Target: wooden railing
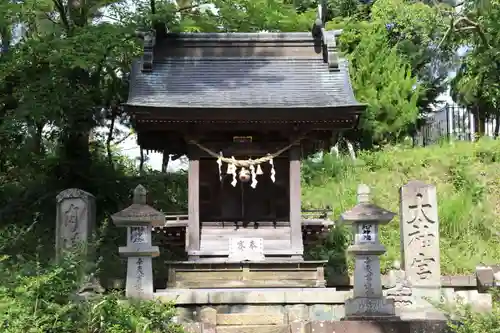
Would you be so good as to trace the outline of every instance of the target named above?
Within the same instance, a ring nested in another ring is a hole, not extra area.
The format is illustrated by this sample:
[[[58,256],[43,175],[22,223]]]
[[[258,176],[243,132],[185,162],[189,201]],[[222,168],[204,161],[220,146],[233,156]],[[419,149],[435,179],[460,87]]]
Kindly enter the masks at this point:
[[[310,209],[302,211],[302,217],[304,224],[324,224],[324,222],[332,221],[330,218],[331,214],[331,210],[328,208],[324,209]],[[177,213],[170,213],[165,215],[165,226],[168,227],[187,226],[189,215],[181,212]]]
[[[329,219],[332,213],[331,208],[327,207],[326,208],[318,209],[303,209],[302,212],[302,216],[305,217],[312,217],[320,219]]]
[[[327,224],[333,224],[332,221],[331,217],[332,213],[331,209],[329,207],[322,209],[310,209],[302,210],[301,216],[302,215],[303,224],[325,224],[325,222],[331,222]]]
[[[166,214],[165,217],[165,226],[170,227],[179,227],[186,226],[188,225],[189,215],[187,214],[179,213],[175,213],[173,214]]]

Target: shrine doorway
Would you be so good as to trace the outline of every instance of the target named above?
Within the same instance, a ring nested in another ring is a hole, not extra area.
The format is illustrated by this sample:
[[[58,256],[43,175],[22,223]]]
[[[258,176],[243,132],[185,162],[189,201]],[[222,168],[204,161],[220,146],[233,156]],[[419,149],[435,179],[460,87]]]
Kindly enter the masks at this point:
[[[244,225],[254,225],[259,222],[289,222],[289,170],[288,157],[274,159],[275,181],[270,178],[272,166],[268,163],[261,164],[262,174],[257,177],[258,182],[254,189],[251,185],[251,181],[247,182],[237,181],[233,187],[233,176],[224,171],[219,175],[218,168],[215,159],[200,159],[200,223],[227,222],[240,222]]]

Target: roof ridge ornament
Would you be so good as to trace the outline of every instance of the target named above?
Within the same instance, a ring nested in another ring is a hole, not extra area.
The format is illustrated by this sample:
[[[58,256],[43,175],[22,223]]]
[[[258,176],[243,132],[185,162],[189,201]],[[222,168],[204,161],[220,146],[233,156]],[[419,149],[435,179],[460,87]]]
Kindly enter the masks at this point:
[[[318,5],[316,19],[313,25],[312,30],[312,34],[317,43],[320,43],[323,55],[324,62],[328,64],[329,71],[339,71],[339,62],[338,55],[336,51],[336,39],[335,41],[336,34],[335,32],[332,34],[325,31],[325,27],[327,18],[327,3],[325,0],[321,0],[321,4]]]
[[[150,72],[153,70],[154,52],[153,54],[154,47],[156,43],[156,34],[155,30],[149,30],[145,31],[136,31],[136,35],[143,40],[143,45],[142,68],[142,72]]]
[[[316,39],[322,39],[324,32],[324,28],[326,21],[326,6],[325,1],[322,1],[322,3],[318,5],[317,10],[316,18],[312,28],[312,34],[315,40]]]
[[[328,66],[330,71],[339,71],[339,59],[337,51],[336,38],[336,34],[335,32],[331,34],[328,34],[328,39],[326,38],[324,39],[329,41],[329,43],[325,43],[326,48],[327,60]]]

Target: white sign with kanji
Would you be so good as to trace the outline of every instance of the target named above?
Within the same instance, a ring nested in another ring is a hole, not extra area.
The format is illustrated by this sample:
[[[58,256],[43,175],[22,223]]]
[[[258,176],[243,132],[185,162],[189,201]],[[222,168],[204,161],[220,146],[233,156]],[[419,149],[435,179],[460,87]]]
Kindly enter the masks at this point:
[[[230,238],[229,243],[229,261],[262,261],[265,259],[263,245],[263,238]]]
[[[358,235],[357,239],[358,243],[362,244],[369,243],[375,243],[377,235],[376,234],[376,228],[375,224],[371,223],[363,223],[358,226]]]

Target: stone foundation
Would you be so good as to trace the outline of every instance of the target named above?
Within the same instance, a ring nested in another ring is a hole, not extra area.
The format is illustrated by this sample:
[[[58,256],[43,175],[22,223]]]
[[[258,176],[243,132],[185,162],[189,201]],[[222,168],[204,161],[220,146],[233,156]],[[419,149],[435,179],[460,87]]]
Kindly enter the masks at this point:
[[[301,327],[300,330],[295,330],[291,329],[289,333],[329,333],[333,332],[338,333],[445,333],[450,332],[445,321],[413,321],[391,320],[381,320],[379,321],[349,321],[311,322],[306,324],[304,328]]]
[[[167,288],[190,288],[194,289],[205,288],[263,288],[288,287],[297,288],[314,287],[321,288],[325,287],[324,269],[325,261],[309,261],[291,262],[270,260],[259,262],[233,262],[215,263],[193,262],[167,262],[168,267],[168,277]]]
[[[333,333],[438,333],[452,333],[445,321],[432,321],[428,320],[424,321],[382,320],[373,321],[354,320],[344,321],[319,321],[303,322],[297,321],[286,324],[281,322],[271,315],[265,316],[234,315],[231,320],[221,321],[223,317],[217,314],[205,317],[205,322],[185,323],[183,326],[187,333]]]
[[[247,288],[233,289],[169,289],[156,293],[155,297],[163,301],[175,301],[178,311],[177,321],[183,324],[187,333],[323,333],[342,333],[383,333],[447,333],[447,327],[444,315],[427,303],[419,303],[412,308],[396,307],[396,317],[388,318],[379,318],[375,321],[345,320],[345,300],[352,297],[352,291],[339,291],[332,288]],[[448,288],[442,288],[443,298],[450,300],[460,295],[464,302],[472,304],[476,310],[491,310],[491,295],[469,291],[454,291]]]

